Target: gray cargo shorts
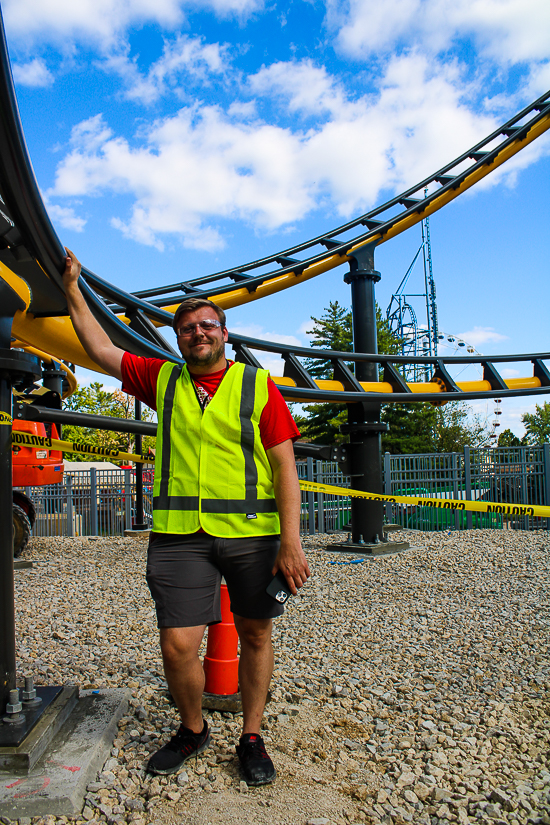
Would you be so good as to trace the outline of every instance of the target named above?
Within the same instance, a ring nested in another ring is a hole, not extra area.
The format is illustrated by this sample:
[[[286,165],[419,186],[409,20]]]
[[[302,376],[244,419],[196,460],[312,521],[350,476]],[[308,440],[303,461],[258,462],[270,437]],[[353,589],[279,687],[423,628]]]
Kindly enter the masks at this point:
[[[222,575],[227,583],[232,612],[244,618],[259,619],[273,618],[284,613],[284,607],[264,591],[272,579],[272,570],[280,545],[279,536],[265,536],[237,539],[218,538],[205,533],[196,533],[187,535],[151,533],[149,542],[146,579],[156,607],[158,627],[191,627],[214,624],[221,621],[220,599],[220,584]]]

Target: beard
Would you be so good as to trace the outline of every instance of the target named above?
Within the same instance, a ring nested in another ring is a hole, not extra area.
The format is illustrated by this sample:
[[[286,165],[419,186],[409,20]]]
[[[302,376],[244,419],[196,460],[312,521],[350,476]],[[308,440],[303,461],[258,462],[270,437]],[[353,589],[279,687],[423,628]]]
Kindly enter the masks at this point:
[[[190,366],[202,367],[214,364],[224,356],[225,347],[225,343],[223,340],[218,342],[213,342],[209,351],[200,354],[196,353],[192,350],[184,357],[187,364]]]

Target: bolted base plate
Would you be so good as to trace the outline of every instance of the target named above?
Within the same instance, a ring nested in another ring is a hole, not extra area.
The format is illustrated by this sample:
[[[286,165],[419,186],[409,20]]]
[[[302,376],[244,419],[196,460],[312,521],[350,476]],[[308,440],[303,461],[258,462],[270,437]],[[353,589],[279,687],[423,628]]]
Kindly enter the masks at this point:
[[[17,748],[23,741],[39,721],[42,716],[62,691],[62,686],[36,686],[37,697],[43,700],[38,706],[29,708],[23,705],[22,715],[25,718],[21,724],[4,723],[0,726],[0,765],[2,761],[3,748]],[[46,715],[50,717],[52,713],[51,708]]]
[[[383,528],[384,532],[387,533],[399,531],[405,529],[403,526],[395,523],[384,523]]]
[[[33,562],[29,560],[14,560],[13,565],[15,570],[28,569],[33,568]]]
[[[136,539],[145,538],[149,538],[151,532],[151,528],[146,526],[143,529],[135,527],[131,529],[126,529],[122,532],[125,538],[132,538]]]
[[[38,761],[28,771],[5,766],[0,775],[0,821],[13,821],[25,817],[64,816],[82,820],[81,814],[85,801],[88,785],[97,778],[97,773],[105,763],[117,732],[117,722],[127,711],[130,692],[123,689],[83,691],[65,722],[51,740]]]
[[[330,544],[325,546],[325,552],[344,554],[350,554],[368,557],[375,557],[394,554],[407,550],[410,546],[408,542],[383,542],[368,544],[370,543],[355,543],[351,541],[339,544]]]

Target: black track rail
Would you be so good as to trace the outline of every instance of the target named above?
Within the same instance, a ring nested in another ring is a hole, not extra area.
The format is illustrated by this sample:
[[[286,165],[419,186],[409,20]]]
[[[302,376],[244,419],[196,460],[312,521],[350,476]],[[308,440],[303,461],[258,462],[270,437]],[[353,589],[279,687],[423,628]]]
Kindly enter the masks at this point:
[[[331,232],[269,257],[206,277],[131,295],[84,268],[80,286],[92,312],[115,344],[138,355],[163,358],[178,363],[182,360],[158,332],[157,325],[171,325],[173,315],[162,308],[189,294],[206,295],[213,291],[199,288],[226,280],[232,282],[222,290],[248,288],[251,292],[275,274],[286,272],[300,273],[312,262],[322,261],[336,252],[344,260],[347,252],[359,243],[382,242],[395,224],[408,214],[420,214],[442,193],[459,185],[470,173],[483,164],[491,164],[502,149],[524,136],[541,119],[550,113],[550,93],[539,98],[483,141],[429,178],[383,205]],[[284,377],[294,379],[295,387],[280,386],[285,397],[314,403],[321,401],[346,403],[359,401],[395,402],[465,400],[536,395],[550,392],[550,372],[544,362],[550,360],[550,353],[491,357],[420,358],[327,351],[281,345],[230,333],[229,339],[238,361],[258,366],[254,350],[280,355],[284,362]],[[30,284],[36,304],[30,309],[37,316],[66,315],[67,311],[61,275],[64,268],[65,252],[45,209],[26,147],[14,90],[3,26],[0,26],[0,255],[1,260]],[[385,381],[391,385],[393,392],[364,392],[347,365],[359,361],[379,364]],[[412,393],[399,371],[400,366],[412,363],[426,365],[442,392]],[[540,387],[508,388],[495,365],[503,362],[528,362],[530,373],[540,380]],[[479,365],[490,388],[465,392],[458,386],[452,376],[457,367],[470,364]],[[310,359],[329,365],[343,386],[343,392],[319,388],[303,359]],[[317,246],[325,248],[323,253],[300,261],[292,257]],[[416,199],[414,195],[436,181],[440,188],[426,199]],[[274,272],[251,277],[248,272],[275,263],[281,268]],[[360,226],[367,227],[367,232],[345,241],[337,237]],[[474,162],[455,174],[455,167],[469,160]],[[403,207],[395,216],[388,217],[383,214],[397,207]],[[130,319],[130,327],[119,318],[121,313]],[[497,147],[487,148],[495,140]]]

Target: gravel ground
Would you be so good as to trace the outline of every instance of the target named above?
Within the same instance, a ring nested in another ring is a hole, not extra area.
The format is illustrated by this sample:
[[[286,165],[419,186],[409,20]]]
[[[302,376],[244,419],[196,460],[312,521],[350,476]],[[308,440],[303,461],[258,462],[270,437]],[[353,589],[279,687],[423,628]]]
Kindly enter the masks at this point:
[[[33,673],[38,684],[75,683],[84,688],[128,687],[132,693],[130,712],[120,723],[110,756],[96,782],[89,786],[85,808],[75,821],[167,825],[253,822],[262,825],[333,825],[347,823],[445,825],[449,823],[550,823],[548,648],[549,534],[483,530],[466,532],[393,534],[416,545],[404,553],[355,564],[333,564],[322,548],[339,537],[306,537],[304,542],[314,577],[291,602],[275,630],[276,664],[264,736],[279,773],[274,785],[250,790],[240,779],[234,748],[241,722],[237,714],[211,712],[212,746],[177,775],[160,779],[144,774],[146,759],[179,725],[166,694],[152,604],[144,579],[146,542],[132,539],[34,539],[23,557],[34,561],[34,568],[16,572],[19,674]],[[69,821],[49,816],[31,821],[45,825]]]

